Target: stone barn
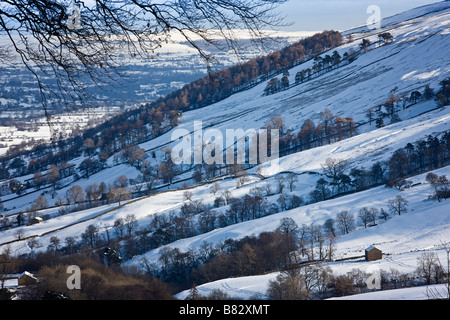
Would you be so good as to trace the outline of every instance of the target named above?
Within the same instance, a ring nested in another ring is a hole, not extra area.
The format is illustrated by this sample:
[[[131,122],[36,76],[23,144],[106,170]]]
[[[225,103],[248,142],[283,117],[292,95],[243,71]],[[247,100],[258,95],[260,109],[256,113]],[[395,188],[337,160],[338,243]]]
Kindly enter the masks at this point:
[[[40,217],[35,217],[31,219],[30,220],[28,224],[29,226],[31,225],[38,224],[43,222],[43,219]]]
[[[365,249],[365,260],[368,261],[373,261],[382,259],[382,251],[372,245]]]
[[[30,273],[26,271],[24,272],[18,276],[18,285],[32,285],[37,283],[37,279]]]

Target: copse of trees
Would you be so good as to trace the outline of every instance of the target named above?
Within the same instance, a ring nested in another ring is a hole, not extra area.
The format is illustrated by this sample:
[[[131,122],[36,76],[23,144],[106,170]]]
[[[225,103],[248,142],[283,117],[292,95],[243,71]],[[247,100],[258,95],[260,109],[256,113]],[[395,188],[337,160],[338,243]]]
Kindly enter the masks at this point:
[[[425,139],[420,140],[413,143],[409,143],[403,148],[395,150],[391,156],[385,161],[379,161],[375,163],[369,168],[360,168],[354,167],[350,169],[345,160],[328,158],[322,165],[326,176],[317,180],[315,189],[309,195],[309,201],[314,202],[322,201],[337,195],[353,191],[361,191],[374,186],[385,183],[388,187],[394,187],[401,190],[410,186],[406,179],[409,176],[429,171],[447,165],[450,159],[450,132],[446,131],[435,136],[430,135]],[[448,191],[448,185],[444,177],[436,177],[432,174],[427,178],[435,189],[434,197],[440,200],[449,196]]]
[[[397,149],[387,162],[389,170],[389,175],[388,184],[392,186],[399,180],[407,176],[428,171],[443,166],[448,163],[450,156],[450,131],[446,131],[441,134],[435,135],[428,135],[426,139],[419,140],[414,143],[409,143],[403,148]]]
[[[399,216],[407,212],[407,209],[408,201],[401,196],[399,195],[398,194],[395,198],[388,201],[388,207],[390,211],[394,214],[398,214]]]
[[[440,86],[439,90],[436,95],[436,101],[438,102],[439,106],[443,107],[450,104],[450,77],[448,77],[444,79],[439,83]]]
[[[384,119],[389,118],[391,123],[400,121],[398,114],[400,110],[405,109],[419,102],[434,100],[438,107],[443,107],[449,104],[450,90],[450,81],[448,77],[439,82],[439,86],[437,92],[427,84],[422,91],[418,90],[412,90],[411,92],[401,93],[397,92],[398,88],[396,87],[391,90],[385,102],[379,104],[371,107],[366,110],[366,116],[370,125],[374,120],[377,128],[385,126]]]
[[[356,59],[357,53],[352,50],[345,52],[342,57],[335,49],[331,55],[327,54],[323,57],[319,55],[313,56],[314,63],[312,68],[303,69],[295,74],[295,84],[290,84],[288,76],[289,76],[289,72],[287,70],[283,71],[281,81],[278,77],[274,77],[268,81],[264,91],[264,95],[270,95],[300,84],[311,79],[314,75],[318,76],[322,74],[330,71],[340,66],[344,61],[347,65]]]
[[[380,33],[378,36],[379,41],[383,41],[385,44],[389,43],[393,41],[393,37],[391,33],[387,32],[383,32],[384,33]]]
[[[345,117],[335,116],[327,107],[324,111],[320,112],[320,120],[316,123],[309,119],[304,120],[298,132],[285,129],[284,120],[282,117],[273,117],[271,120],[272,125],[268,124],[267,128],[284,129],[280,130],[279,147],[280,155],[282,156],[320,146],[338,141],[354,136],[357,132],[357,127],[355,122],[352,117]]]
[[[428,173],[426,177],[426,181],[430,183],[433,187],[434,188],[434,192],[431,196],[431,198],[436,198],[439,203],[442,199],[446,199],[450,197],[450,184],[446,176],[444,175],[438,176],[438,175],[431,172],[429,173]]]

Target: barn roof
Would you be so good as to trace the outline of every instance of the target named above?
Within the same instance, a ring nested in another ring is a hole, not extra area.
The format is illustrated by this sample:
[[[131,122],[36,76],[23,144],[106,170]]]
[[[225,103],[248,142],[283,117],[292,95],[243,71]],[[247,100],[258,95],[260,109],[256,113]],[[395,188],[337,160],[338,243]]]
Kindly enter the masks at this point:
[[[35,278],[30,272],[26,271],[23,272],[17,277],[20,278],[25,275],[31,277],[31,278]]]
[[[380,250],[372,245],[371,245],[364,250],[366,251],[370,251],[374,249],[378,250]]]

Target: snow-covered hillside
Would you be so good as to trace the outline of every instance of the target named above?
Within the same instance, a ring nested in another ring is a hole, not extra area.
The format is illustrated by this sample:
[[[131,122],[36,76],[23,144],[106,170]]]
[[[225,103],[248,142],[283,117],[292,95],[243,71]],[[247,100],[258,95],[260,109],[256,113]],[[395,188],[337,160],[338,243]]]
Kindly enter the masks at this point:
[[[285,127],[297,131],[305,119],[318,120],[321,112],[328,108],[335,116],[352,117],[356,123],[367,123],[366,110],[387,101],[393,88],[397,95],[408,94],[414,90],[422,90],[427,84],[436,90],[439,82],[447,76],[450,70],[448,31],[449,31],[449,3],[443,2],[427,6],[418,13],[421,17],[409,21],[397,20],[399,27],[388,29],[394,35],[394,41],[387,45],[374,44],[369,51],[350,64],[321,75],[288,90],[268,96],[263,96],[265,82],[246,91],[235,94],[228,98],[215,104],[196,110],[185,112],[180,120],[179,128],[185,128],[192,132],[194,121],[202,121],[204,129],[209,128],[218,129],[225,134],[226,129],[237,129],[261,128],[274,116],[284,117]],[[158,164],[164,156],[161,149],[166,146],[173,146],[178,142],[171,142],[172,130],[139,146],[148,151],[148,160],[153,164]],[[82,186],[95,182],[100,183],[107,177],[112,181],[123,174],[122,167],[114,166],[112,157],[107,164],[112,167],[90,177],[89,181],[75,181]],[[424,103],[420,103],[399,112],[400,119],[405,120],[437,107],[433,100]],[[23,196],[19,201],[7,201],[9,197],[3,197],[4,207],[24,210],[38,194],[37,192],[28,198]],[[336,50],[342,53],[359,49],[360,40],[342,45]],[[311,60],[290,70],[290,83],[294,83],[297,71],[313,66]],[[359,134],[372,130],[376,127],[373,121],[371,125],[365,125],[358,127]],[[128,168],[125,174],[130,178],[135,178],[139,172],[133,168]],[[373,43],[377,42],[377,36],[371,32],[369,38]],[[84,157],[69,162],[78,166]],[[436,13],[422,17],[424,9]],[[18,180],[25,181],[33,177],[27,176]],[[150,151],[155,151],[156,157],[150,157]],[[62,188],[60,194],[64,195],[66,190]]]
[[[192,247],[199,247],[203,241],[215,243],[231,238],[248,236],[266,231],[273,231],[279,224],[281,218],[288,217],[292,218],[298,225],[315,223],[322,224],[329,218],[335,218],[340,211],[345,210],[355,213],[362,207],[386,208],[388,200],[399,194],[408,200],[409,213],[399,216],[394,216],[386,221],[379,221],[377,226],[366,228],[362,227],[348,234],[339,236],[336,242],[336,249],[335,256],[336,260],[357,257],[346,261],[321,263],[319,267],[330,267],[334,274],[343,274],[356,269],[370,273],[371,268],[376,267],[388,273],[393,268],[403,273],[413,273],[417,267],[417,259],[425,252],[435,252],[441,261],[446,262],[446,252],[442,249],[444,244],[450,242],[450,217],[449,204],[445,202],[439,203],[427,198],[432,192],[432,188],[425,180],[425,175],[419,175],[412,179],[413,183],[418,185],[404,191],[395,191],[384,186],[340,198],[309,205],[268,217],[213,231],[208,234],[176,242],[171,245],[185,251]],[[257,297],[264,298],[270,280],[276,280],[278,272],[268,273],[270,274],[220,280],[198,286],[199,294],[206,296],[214,289],[220,289],[230,296],[245,299]],[[373,244],[383,252],[383,259],[371,262],[366,262],[363,257],[365,248]],[[436,173],[450,175],[450,167],[436,170]],[[189,294],[189,289],[178,294],[178,298],[183,299]],[[157,254],[156,250],[148,254],[147,259],[152,261]],[[423,294],[426,290],[422,288],[419,293]],[[135,262],[143,257],[136,257]],[[381,292],[378,299],[383,299]],[[403,299],[410,299],[406,294]]]
[[[257,167],[249,170],[250,175],[244,185],[237,187],[236,179],[225,177],[215,180],[221,191],[229,190],[233,197],[241,197],[258,187],[276,189],[276,176],[292,172],[297,177],[292,194],[306,198],[323,174],[322,165],[326,158],[346,159],[349,167],[368,168],[378,161],[387,160],[395,150],[421,139],[444,132],[450,128],[450,113],[448,107],[438,108],[435,101],[423,101],[398,111],[399,121],[391,124],[386,117],[386,126],[379,128],[367,121],[366,110],[386,101],[393,90],[399,95],[410,95],[411,91],[424,89],[427,84],[435,89],[450,72],[450,2],[442,2],[419,8],[387,19],[381,30],[364,34],[362,27],[345,32],[355,34],[355,38],[369,38],[373,44],[366,53],[360,55],[353,63],[342,66],[289,89],[270,95],[263,95],[265,82],[207,107],[183,113],[179,126],[193,132],[194,121],[202,121],[204,128],[212,128],[220,130],[261,128],[274,116],[284,117],[286,128],[298,131],[306,118],[317,121],[327,107],[334,115],[353,118],[358,125],[358,134],[340,141],[281,157],[278,166],[261,165],[262,176],[256,175]],[[341,259],[361,256],[368,245],[375,245],[383,251],[384,259],[369,263],[358,259],[324,264],[338,274],[355,268],[364,270],[373,264],[383,269],[398,268],[408,272],[414,271],[418,255],[423,252],[435,252],[444,259],[442,244],[450,242],[450,219],[449,200],[439,202],[428,199],[434,189],[425,179],[426,173],[409,178],[413,186],[402,191],[382,185],[370,189],[272,214],[261,218],[231,225],[170,243],[165,246],[182,250],[197,249],[205,242],[214,245],[227,239],[236,239],[275,230],[283,217],[291,217],[298,225],[321,224],[344,209],[354,214],[364,207],[387,208],[387,201],[401,194],[408,202],[408,212],[400,216],[392,216],[386,221],[378,220],[376,226],[365,228],[361,226],[337,239],[335,258]],[[115,204],[111,204],[63,215],[58,214],[59,207],[39,211],[36,215],[48,217],[43,223],[6,230],[0,233],[0,252],[8,246],[15,255],[46,250],[52,236],[62,240],[70,236],[78,239],[90,224],[97,226],[102,237],[112,236],[115,220],[134,215],[141,230],[147,227],[156,214],[169,216],[178,213],[187,200],[180,180],[187,184],[192,195],[191,201],[201,200],[203,204],[210,206],[213,214],[221,214],[227,207],[214,207],[215,196],[210,192],[211,182],[195,186],[190,171],[175,178],[173,184],[162,188],[155,194]],[[216,288],[224,290],[231,296],[245,299],[256,296],[264,298],[268,281],[276,277],[276,272],[265,275],[223,280],[198,287],[206,291]],[[121,175],[133,180],[140,174],[136,168],[125,164],[116,165],[111,157],[107,162],[109,167],[85,179],[70,181],[52,198],[46,193],[50,206],[55,205],[58,196],[63,197],[71,186],[79,185],[84,189],[92,183],[112,183]],[[9,195],[2,198],[6,216],[12,219],[19,212],[27,210],[43,189],[20,197]],[[163,147],[176,145],[171,139],[172,130],[139,146],[147,151],[149,162],[156,164],[164,157]],[[143,258],[157,266],[162,246],[125,261],[124,265],[142,266]],[[295,83],[295,75],[299,71],[312,66],[313,60],[289,69],[290,83]],[[359,50],[360,39],[335,48],[340,53]],[[381,45],[377,35],[388,30],[395,37],[392,43]],[[450,175],[450,166],[434,170],[437,175]],[[276,203],[279,194],[266,196],[268,203]],[[80,157],[69,162],[78,165],[85,157]],[[178,298],[183,298],[188,294],[184,291]],[[33,176],[20,178],[24,182]],[[22,231],[18,240],[18,228]]]

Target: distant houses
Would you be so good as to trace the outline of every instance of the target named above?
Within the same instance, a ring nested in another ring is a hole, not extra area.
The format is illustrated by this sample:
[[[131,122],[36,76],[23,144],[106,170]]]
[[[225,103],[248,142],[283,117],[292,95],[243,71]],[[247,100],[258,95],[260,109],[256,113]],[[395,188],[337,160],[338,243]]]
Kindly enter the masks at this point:
[[[365,260],[368,261],[374,261],[382,259],[382,251],[372,245],[365,249]]]

